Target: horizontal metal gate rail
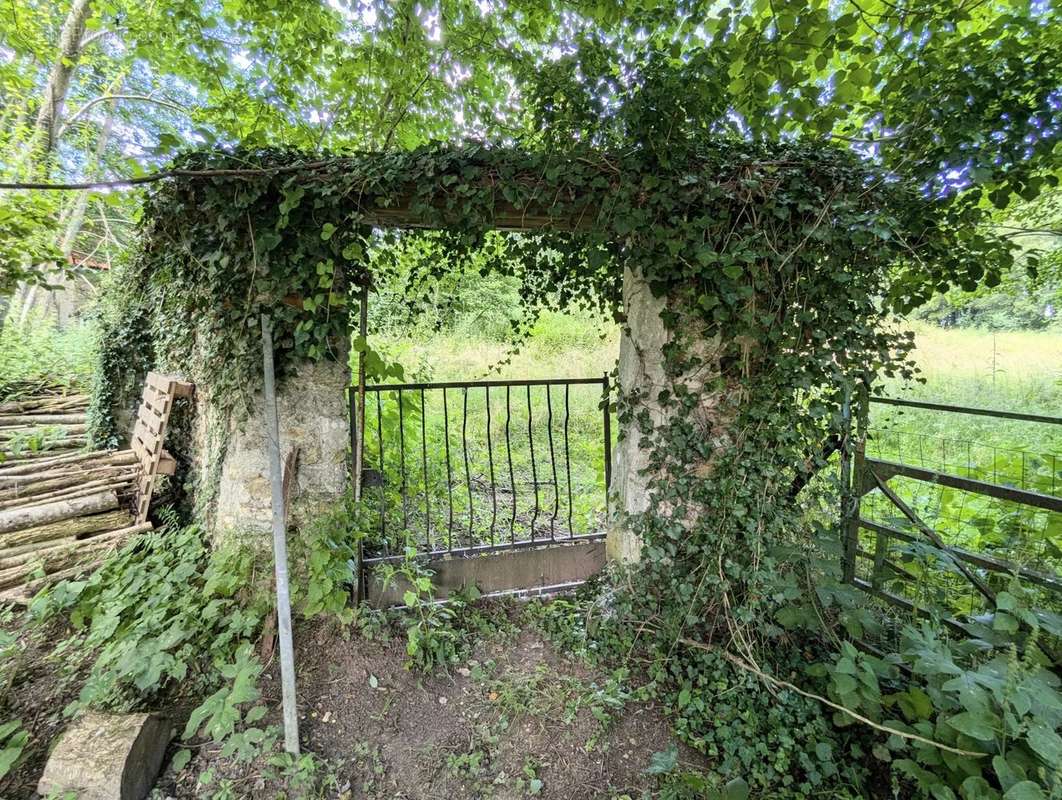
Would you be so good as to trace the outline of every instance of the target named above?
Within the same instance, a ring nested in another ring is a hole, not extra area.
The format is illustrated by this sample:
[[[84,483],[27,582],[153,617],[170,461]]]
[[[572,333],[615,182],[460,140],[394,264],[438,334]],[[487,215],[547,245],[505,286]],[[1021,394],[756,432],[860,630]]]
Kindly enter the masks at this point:
[[[600,378],[423,382],[367,385],[363,496],[375,505],[380,542],[367,548],[363,564],[402,561],[411,546],[417,558],[437,559],[455,555],[470,556],[558,543],[587,542],[604,538],[604,510],[611,473],[611,428],[608,402],[609,382],[607,375]],[[356,397],[351,398],[351,420],[357,421]],[[358,439],[352,424],[352,448]],[[591,463],[598,452],[604,463]]]
[[[936,485],[1013,504],[1048,514],[1062,514],[1062,484],[1056,481],[1058,461],[1050,455],[1051,484],[1040,491],[867,456],[865,438],[842,451],[844,546],[843,576],[845,581],[909,612],[919,614],[928,612],[910,599],[889,591],[883,586],[889,581],[918,581],[904,565],[890,559],[890,545],[894,542],[929,548],[948,564],[951,572],[966,581],[968,586],[990,604],[994,603],[997,582],[991,576],[1016,574],[1052,595],[1062,596],[1062,575],[1043,568],[1044,564],[1019,564],[986,552],[975,552],[946,542],[890,485],[890,480],[901,478]],[[1062,418],[891,398],[871,397],[869,402],[883,405],[971,415],[1051,425],[1062,425]],[[884,522],[864,518],[863,509],[865,497],[878,492],[911,528],[905,530]],[[861,562],[870,564],[869,579],[857,576],[857,565]],[[956,631],[965,632],[957,619],[948,618],[943,621]],[[864,548],[860,531],[872,534],[870,550]],[[1025,482],[1025,461],[1023,453],[1021,483]]]

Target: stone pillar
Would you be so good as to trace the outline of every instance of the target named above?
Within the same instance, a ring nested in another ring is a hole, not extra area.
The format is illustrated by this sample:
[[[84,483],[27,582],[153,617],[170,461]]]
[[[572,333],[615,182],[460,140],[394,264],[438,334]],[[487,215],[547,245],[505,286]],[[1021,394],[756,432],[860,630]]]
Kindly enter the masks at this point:
[[[618,369],[619,393],[627,397],[634,388],[640,391],[654,425],[662,421],[663,415],[655,400],[656,395],[665,385],[663,366],[663,347],[669,339],[660,315],[665,307],[665,299],[654,297],[647,283],[628,269],[624,273],[623,300],[627,321],[621,336]],[[648,466],[648,450],[641,445],[641,436],[635,424],[624,429],[613,450],[612,479],[610,491],[615,498],[606,543],[608,559],[634,564],[640,559],[641,541],[626,525],[626,515],[645,513],[649,506],[648,484],[650,477],[644,473]]]
[[[719,388],[722,341],[721,335],[705,336],[698,316],[684,311],[680,297],[654,297],[647,283],[628,269],[624,275],[623,296],[627,322],[621,338],[618,371],[620,395],[626,398],[634,398],[633,419],[622,432],[622,437],[613,450],[612,494],[615,500],[607,538],[607,554],[610,559],[633,563],[640,559],[642,542],[629,528],[627,516],[647,513],[671,515],[675,509],[666,506],[651,508],[649,485],[654,476],[648,472],[652,447],[656,446],[642,431],[638,419],[646,416],[653,432],[670,423],[676,408],[660,406],[658,398],[665,389],[673,397],[680,385],[688,394],[701,398],[688,420],[714,452],[724,452],[732,446],[731,432],[734,410],[727,401],[728,396],[737,396],[733,388]],[[677,344],[688,364],[686,371],[676,375],[665,374],[664,347]],[[714,467],[711,459],[690,467],[696,475],[707,476]],[[673,332],[668,331],[660,315],[666,309],[678,319]],[[685,524],[692,524],[699,511],[687,507]]]
[[[338,499],[348,488],[349,474],[347,459],[350,442],[346,390],[349,383],[349,368],[342,362],[304,363],[276,387],[282,459],[286,459],[295,446],[299,447],[298,464],[291,490],[290,517],[295,524],[305,523],[324,507]],[[269,468],[265,446],[265,422],[259,392],[250,416],[231,434],[221,470],[214,514],[214,527],[219,533],[271,532],[271,502]]]

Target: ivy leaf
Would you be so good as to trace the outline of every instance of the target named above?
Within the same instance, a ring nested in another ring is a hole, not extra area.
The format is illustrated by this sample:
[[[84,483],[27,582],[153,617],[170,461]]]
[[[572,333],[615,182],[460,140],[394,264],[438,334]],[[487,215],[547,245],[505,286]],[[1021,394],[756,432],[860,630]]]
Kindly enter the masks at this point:
[[[741,778],[734,778],[725,785],[722,795],[723,800],[747,800],[750,794],[750,788],[747,782]]]

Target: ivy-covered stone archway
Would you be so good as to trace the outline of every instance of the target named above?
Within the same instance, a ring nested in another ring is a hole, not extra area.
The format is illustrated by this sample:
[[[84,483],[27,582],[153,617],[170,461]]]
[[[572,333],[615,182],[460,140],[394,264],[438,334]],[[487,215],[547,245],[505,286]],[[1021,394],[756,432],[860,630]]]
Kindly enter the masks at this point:
[[[199,385],[205,401],[199,498],[205,508],[223,483],[227,452],[245,453],[238,424],[252,411],[261,376],[256,321],[263,308],[272,314],[281,380],[331,384],[300,372],[313,363],[346,363],[351,287],[372,282],[373,227],[429,230],[453,260],[485,252],[484,267],[515,275],[524,283],[528,317],[547,307],[589,302],[607,310],[626,326],[619,368],[621,438],[614,478],[634,539],[620,540],[612,550],[625,559],[641,554],[647,602],[668,609],[673,632],[759,598],[758,577],[774,568],[770,548],[793,523],[794,487],[823,464],[823,443],[839,431],[841,395],[854,378],[904,368],[908,340],[889,332],[886,315],[919,299],[926,288],[952,279],[973,280],[1007,265],[1007,248],[973,234],[932,197],[838,148],[825,144],[761,143],[706,137],[670,151],[601,153],[588,148],[560,153],[466,147],[321,158],[286,152],[194,153],[179,160],[180,176],[157,186],[146,202],[141,252],[123,275],[124,306],[111,325],[139,331],[158,367],[184,372]],[[122,373],[137,366],[121,338],[104,335],[104,386],[122,386]],[[446,266],[432,261],[420,271],[426,281]],[[98,397],[98,412],[112,398]]]

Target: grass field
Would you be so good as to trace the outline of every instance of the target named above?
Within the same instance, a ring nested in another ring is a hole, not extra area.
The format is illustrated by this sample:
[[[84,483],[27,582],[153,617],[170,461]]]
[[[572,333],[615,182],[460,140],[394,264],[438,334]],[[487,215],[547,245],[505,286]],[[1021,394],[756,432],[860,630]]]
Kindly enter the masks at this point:
[[[374,490],[388,510],[387,530],[391,548],[400,548],[404,529],[431,530],[432,547],[500,542],[508,538],[594,532],[602,527],[604,504],[604,452],[599,388],[594,385],[513,390],[495,389],[490,393],[490,438],[487,434],[487,394],[481,389],[449,391],[444,416],[441,393],[404,394],[400,435],[397,396],[383,395],[378,418],[370,404],[367,466],[379,470],[379,441],[383,432],[385,487]],[[917,323],[915,360],[921,371],[922,382],[886,382],[875,391],[888,396],[1057,416],[1062,415],[1062,332],[991,332],[937,328]],[[569,378],[599,378],[614,367],[620,343],[617,326],[588,317],[545,314],[518,352],[485,332],[485,325],[471,317],[444,331],[413,336],[374,336],[373,345],[404,366],[406,381]],[[869,452],[875,456],[1057,495],[1062,493],[1062,427],[923,410],[904,410],[872,404]],[[1056,513],[1030,512],[993,500],[898,478],[900,493],[955,543],[1029,563],[1062,554],[1062,521]],[[59,332],[38,320],[23,329],[9,323],[0,334],[0,387],[46,377],[63,382],[87,380],[95,339],[89,326]],[[890,508],[866,508],[891,524],[903,523]]]
[[[406,530],[416,533],[419,548],[446,549],[602,532],[605,508],[605,468],[601,385],[475,388],[403,393],[400,417],[397,392],[369,397],[367,427],[367,462],[371,469],[385,472],[386,478],[369,496],[388,516],[381,526],[388,553],[401,547]],[[589,319],[547,314],[518,354],[503,342],[478,335],[474,321],[420,340],[400,337],[378,338],[372,344],[403,365],[408,382],[601,378],[614,366],[619,341],[612,328]]]
[[[916,349],[914,356],[923,380],[907,384],[891,380],[876,388],[877,394],[949,404],[1062,416],[1062,333],[947,330],[915,323]],[[934,411],[908,410],[872,404],[870,455],[1052,494],[1062,493],[1062,427]],[[389,356],[403,364],[409,380],[430,381],[496,378],[596,377],[612,368],[618,353],[618,328],[592,319],[546,314],[519,353],[511,354],[506,344],[478,335],[474,323],[416,340],[394,337],[377,341]],[[1008,503],[897,478],[897,490],[951,542],[1025,563],[1048,557],[1055,538],[1062,535],[1057,514],[1026,510]],[[594,488],[601,485],[600,413],[594,393],[581,392],[572,396],[572,433],[579,455],[572,463],[575,489],[600,499]],[[436,502],[450,503],[443,490],[469,481],[483,485],[489,465],[481,443],[487,436],[482,421],[471,423],[471,470],[465,472],[460,437],[452,434],[453,472],[428,479],[435,486]],[[870,500],[865,514],[893,524],[904,525],[894,510]],[[432,452],[441,454],[445,447],[436,409],[429,412]],[[552,509],[558,488],[564,507],[565,484],[553,484],[541,482],[543,508]],[[479,502],[478,519],[491,518],[493,510],[481,501],[457,498],[458,518]],[[603,509],[591,502],[581,507],[581,533]],[[533,427],[538,454],[543,452],[549,430],[540,417]],[[470,399],[470,419],[477,420],[485,413],[482,397]],[[525,432],[519,464],[528,472]],[[516,488],[533,485],[531,476],[517,476]],[[405,444],[416,454],[417,433],[415,429]],[[526,520],[532,512],[529,506],[520,506],[519,517]],[[540,388],[535,395],[536,415],[544,400]],[[524,413],[514,426],[523,432],[528,422]],[[498,408],[495,404],[494,432],[500,434]],[[394,462],[396,450],[388,443],[389,459]]]

